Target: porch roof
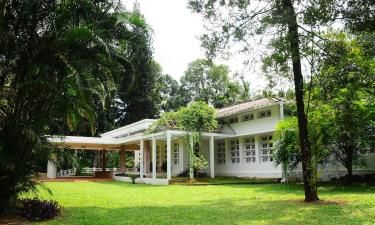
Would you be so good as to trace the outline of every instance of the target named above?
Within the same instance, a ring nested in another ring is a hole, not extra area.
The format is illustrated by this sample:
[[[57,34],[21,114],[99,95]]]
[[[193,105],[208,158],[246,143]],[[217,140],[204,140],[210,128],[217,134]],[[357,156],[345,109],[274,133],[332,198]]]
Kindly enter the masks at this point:
[[[124,137],[119,138],[107,137],[93,137],[71,136],[52,136],[48,138],[50,142],[54,143],[59,147],[65,147],[73,149],[101,150],[103,149],[110,150],[117,150],[124,149],[133,150],[137,150],[135,146],[142,140],[150,140],[154,138],[157,140],[161,140],[165,139],[168,131],[172,137],[182,137],[187,133],[183,131],[173,130],[169,130],[161,132],[148,134],[140,133],[135,134]],[[212,136],[215,138],[222,138],[234,136],[229,134],[202,132],[202,138],[208,138]]]

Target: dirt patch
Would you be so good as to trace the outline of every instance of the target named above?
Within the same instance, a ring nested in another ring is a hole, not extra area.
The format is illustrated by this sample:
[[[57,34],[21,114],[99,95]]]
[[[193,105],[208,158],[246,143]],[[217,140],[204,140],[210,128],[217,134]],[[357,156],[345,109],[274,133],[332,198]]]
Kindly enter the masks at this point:
[[[20,216],[16,215],[0,215],[0,225],[27,225],[27,220]]]
[[[311,202],[307,202],[303,200],[287,200],[287,202],[296,203],[304,205],[345,205],[349,202],[347,201],[342,199],[338,199],[336,200],[322,200]]]

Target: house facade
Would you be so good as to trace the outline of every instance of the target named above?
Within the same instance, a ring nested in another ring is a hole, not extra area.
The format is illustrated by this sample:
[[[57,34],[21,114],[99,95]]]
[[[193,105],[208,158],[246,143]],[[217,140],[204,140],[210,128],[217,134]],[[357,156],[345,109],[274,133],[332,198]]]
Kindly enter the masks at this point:
[[[276,125],[279,121],[284,119],[284,100],[276,98],[265,98],[248,102],[217,110],[217,118],[221,126],[220,131],[212,133],[202,133],[200,144],[194,147],[194,151],[205,158],[210,165],[204,172],[211,177],[220,176],[248,177],[253,178],[282,178],[282,171],[281,166],[276,166],[272,157],[274,142],[274,134]],[[186,133],[182,131],[170,130],[149,134],[144,131],[156,120],[146,119],[103,134],[99,138],[87,137],[50,137],[51,141],[59,146],[80,149],[102,151],[104,156],[106,151],[120,151],[120,166],[119,171],[126,172],[130,169],[125,167],[125,151],[134,151],[135,163],[140,168],[135,171],[140,174],[139,182],[155,184],[168,184],[172,177],[184,172],[189,168],[189,156],[187,149]],[[319,174],[323,180],[342,175],[346,170],[335,164],[331,164],[321,167]],[[48,177],[52,178],[56,177],[57,172],[53,162],[48,163]],[[367,152],[370,163],[375,164],[375,152]],[[375,168],[358,169],[357,172],[362,173],[375,172]],[[297,168],[291,175],[299,177],[303,174],[301,168]],[[105,164],[102,169],[105,170]]]

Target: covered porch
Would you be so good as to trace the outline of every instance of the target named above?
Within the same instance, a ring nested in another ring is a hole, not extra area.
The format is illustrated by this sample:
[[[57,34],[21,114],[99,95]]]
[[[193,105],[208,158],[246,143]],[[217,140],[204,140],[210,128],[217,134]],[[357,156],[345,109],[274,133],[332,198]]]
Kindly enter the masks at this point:
[[[61,148],[65,148],[96,151],[99,151],[101,156],[101,168],[95,168],[95,173],[96,177],[101,177],[108,175],[112,176],[119,173],[136,174],[140,177],[137,179],[137,183],[159,184],[168,184],[172,178],[172,176],[176,176],[181,173],[189,167],[188,163],[189,155],[187,148],[188,144],[186,138],[186,132],[171,130],[149,134],[140,133],[119,138],[107,137],[94,138],[92,137],[74,137],[70,136],[62,137],[51,137],[50,141]],[[202,139],[207,145],[207,160],[209,164],[208,173],[211,178],[215,178],[215,164],[214,153],[215,139],[221,139],[229,136],[225,134],[213,133],[202,133]],[[119,151],[119,168],[106,168],[106,151]],[[140,166],[137,170],[126,168],[125,159],[125,151],[130,151],[134,152],[134,158],[135,164]],[[55,162],[49,161],[47,167],[47,178],[52,179],[57,178],[57,167]]]

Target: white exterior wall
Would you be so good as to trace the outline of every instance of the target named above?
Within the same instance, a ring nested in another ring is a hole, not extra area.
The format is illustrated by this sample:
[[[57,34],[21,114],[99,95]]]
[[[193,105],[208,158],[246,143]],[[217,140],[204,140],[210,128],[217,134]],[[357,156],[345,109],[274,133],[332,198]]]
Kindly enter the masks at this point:
[[[237,137],[225,140],[226,142],[226,148],[225,150],[226,160],[225,164],[217,164],[217,144],[220,140],[215,140],[215,172],[216,176],[231,176],[246,177],[269,178],[282,178],[282,171],[280,166],[275,166],[274,162],[263,162],[261,156],[260,137],[264,135],[272,135],[275,130],[275,126],[280,120],[280,105],[275,105],[255,110],[244,113],[238,114],[238,123],[234,123],[229,125],[224,126],[223,131],[224,133],[233,134]],[[246,162],[245,153],[245,137],[255,137],[256,151],[256,162]],[[230,156],[230,140],[234,140],[239,138],[239,145],[240,163],[232,163]],[[266,109],[271,109],[271,117],[258,118],[258,113]],[[243,116],[250,113],[254,113],[254,120],[242,121]]]
[[[246,135],[257,134],[261,133],[274,132],[276,124],[280,121],[280,114],[279,105],[274,105],[276,106],[265,107],[265,108],[247,112],[248,113],[242,113],[238,115],[238,119],[239,119],[238,123],[234,123],[224,127],[222,131],[224,133],[232,134],[233,132],[237,135]],[[271,109],[271,115],[270,117],[262,118],[257,118],[258,114],[258,112],[263,110],[264,109]],[[249,113],[254,113],[255,118],[254,119],[254,120],[245,121],[241,121],[243,115],[245,115]]]
[[[319,165],[318,168],[318,180],[327,181],[328,181],[334,178],[344,177],[347,173],[347,172],[346,168],[340,163],[332,159],[330,163],[328,163],[325,165]],[[365,155],[364,155],[366,163],[366,166],[362,167],[353,167],[353,174],[356,175],[374,174],[375,172],[375,153],[370,153]],[[289,175],[291,179],[302,179],[302,167],[300,163],[297,168],[291,171],[289,171]]]
[[[215,172],[216,176],[229,176],[244,177],[267,178],[282,178],[282,171],[280,166],[275,166],[274,161],[263,162],[261,157],[260,138],[261,135],[255,135],[256,145],[256,162],[246,162],[245,153],[245,148],[244,139],[246,136],[239,137],[240,149],[240,163],[232,163],[230,156],[230,146],[229,142],[234,139],[227,139],[226,149],[225,150],[226,160],[225,164],[217,164],[217,145],[218,141],[215,141],[215,157],[214,155],[215,163]],[[271,133],[267,133],[267,135],[271,135]],[[254,136],[253,134],[249,136]]]

